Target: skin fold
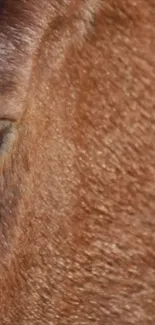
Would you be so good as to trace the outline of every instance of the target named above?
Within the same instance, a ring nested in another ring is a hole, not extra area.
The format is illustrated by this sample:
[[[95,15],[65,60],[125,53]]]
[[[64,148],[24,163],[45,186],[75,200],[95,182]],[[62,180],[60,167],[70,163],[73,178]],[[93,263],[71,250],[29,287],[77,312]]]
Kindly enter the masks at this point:
[[[0,13],[0,325],[155,325],[155,141],[155,5],[154,0],[107,0],[41,0],[7,0],[0,3],[1,8]]]

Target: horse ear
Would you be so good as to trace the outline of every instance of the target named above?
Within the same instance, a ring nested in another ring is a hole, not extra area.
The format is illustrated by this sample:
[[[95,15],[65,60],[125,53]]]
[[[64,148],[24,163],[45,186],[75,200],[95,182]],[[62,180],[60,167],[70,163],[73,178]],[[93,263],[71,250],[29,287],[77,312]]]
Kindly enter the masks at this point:
[[[15,143],[18,137],[18,135],[17,126],[15,122],[11,122],[7,120],[0,120],[0,169],[1,171],[4,165],[5,161],[5,160],[8,156],[12,150],[13,146]]]

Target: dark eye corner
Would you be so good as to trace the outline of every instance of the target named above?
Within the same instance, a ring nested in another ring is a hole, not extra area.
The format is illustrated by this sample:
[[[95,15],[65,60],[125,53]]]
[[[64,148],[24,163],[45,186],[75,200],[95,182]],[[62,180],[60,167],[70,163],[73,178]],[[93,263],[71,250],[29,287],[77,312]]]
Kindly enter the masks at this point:
[[[18,134],[16,126],[14,122],[11,122],[7,120],[0,120],[0,166],[3,165],[4,162],[8,155],[11,151],[14,143],[17,138],[17,134]]]

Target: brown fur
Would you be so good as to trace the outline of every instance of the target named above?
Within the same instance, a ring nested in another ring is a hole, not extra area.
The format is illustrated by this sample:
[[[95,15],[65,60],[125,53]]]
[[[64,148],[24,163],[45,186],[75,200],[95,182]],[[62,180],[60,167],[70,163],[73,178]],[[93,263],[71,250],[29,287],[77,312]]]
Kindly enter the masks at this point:
[[[0,119],[6,119],[6,129],[3,121],[0,128],[2,136],[0,191],[0,325],[6,325],[123,325],[155,325],[155,132],[155,27],[155,0],[110,0],[106,1],[88,0],[29,0],[6,0],[1,13],[0,42]],[[16,132],[18,136],[14,142]]]

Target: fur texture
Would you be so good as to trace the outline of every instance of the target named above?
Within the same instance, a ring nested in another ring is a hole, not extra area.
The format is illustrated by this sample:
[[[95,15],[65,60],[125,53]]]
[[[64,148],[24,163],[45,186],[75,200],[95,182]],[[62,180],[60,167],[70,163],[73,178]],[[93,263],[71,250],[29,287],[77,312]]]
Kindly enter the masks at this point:
[[[0,325],[7,325],[143,325],[155,325],[155,319],[155,162],[155,95],[154,91],[155,79],[155,5],[154,0],[110,0],[106,1],[88,0],[29,0],[6,0],[1,11],[0,44],[0,119],[7,119],[6,128],[2,126],[0,135],[2,139],[0,188]],[[14,143],[15,133],[19,136]]]

